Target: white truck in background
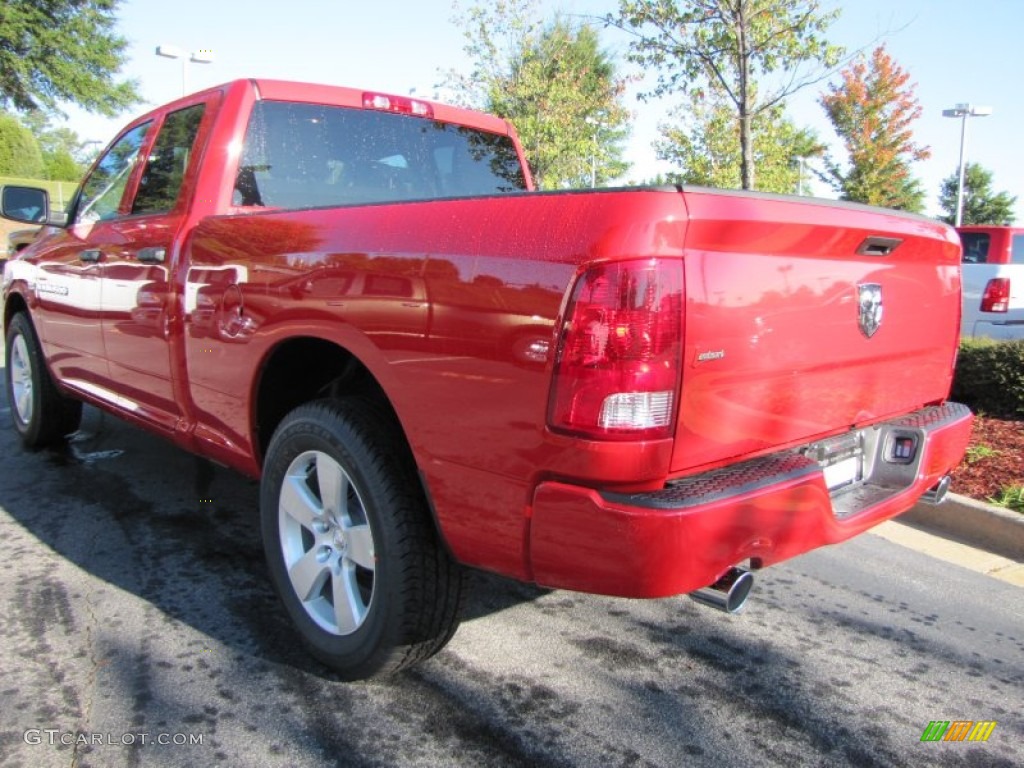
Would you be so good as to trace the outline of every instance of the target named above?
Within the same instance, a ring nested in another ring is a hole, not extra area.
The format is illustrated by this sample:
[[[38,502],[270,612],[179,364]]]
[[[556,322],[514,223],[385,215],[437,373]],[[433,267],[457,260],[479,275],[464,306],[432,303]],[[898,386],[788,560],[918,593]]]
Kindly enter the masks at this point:
[[[997,340],[1009,340],[1024,339],[1024,228],[994,226],[966,226],[957,228],[963,245],[962,258],[963,310],[961,330],[961,338],[989,338]]]

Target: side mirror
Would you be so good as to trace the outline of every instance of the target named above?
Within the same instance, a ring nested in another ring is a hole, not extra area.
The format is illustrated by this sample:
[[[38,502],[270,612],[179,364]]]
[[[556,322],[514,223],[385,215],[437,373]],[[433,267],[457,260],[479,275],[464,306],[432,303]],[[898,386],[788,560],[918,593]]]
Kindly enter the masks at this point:
[[[24,223],[57,226],[66,226],[67,218],[63,213],[50,214],[48,191],[39,188],[18,186],[4,186],[0,195],[0,214],[5,218]]]

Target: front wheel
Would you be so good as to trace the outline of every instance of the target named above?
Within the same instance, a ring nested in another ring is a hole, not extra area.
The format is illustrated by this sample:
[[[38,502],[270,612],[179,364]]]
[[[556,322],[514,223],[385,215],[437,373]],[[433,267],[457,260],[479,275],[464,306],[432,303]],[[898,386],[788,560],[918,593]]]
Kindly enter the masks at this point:
[[[457,628],[463,588],[462,569],[447,555],[438,539],[413,467],[400,441],[396,426],[370,401],[355,398],[338,401],[321,401],[298,407],[281,422],[268,449],[261,489],[262,536],[271,579],[291,618],[313,655],[349,680],[388,675],[434,654],[446,644]]]
[[[31,322],[25,313],[18,313],[13,316],[8,326],[6,338],[6,385],[13,423],[25,446],[31,449],[37,449],[56,442],[77,429],[81,421],[82,405],[79,401],[63,396],[57,388],[46,366],[41,347]]]

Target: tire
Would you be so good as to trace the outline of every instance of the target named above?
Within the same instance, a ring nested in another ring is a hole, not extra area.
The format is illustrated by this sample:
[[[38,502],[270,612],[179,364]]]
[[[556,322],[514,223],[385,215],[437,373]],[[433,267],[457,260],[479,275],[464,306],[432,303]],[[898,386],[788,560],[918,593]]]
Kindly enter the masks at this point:
[[[429,657],[442,649],[457,629],[464,587],[463,569],[451,559],[440,543],[412,462],[396,425],[368,400],[352,399],[316,401],[293,410],[280,424],[268,448],[261,487],[261,524],[265,553],[272,582],[309,651],[347,681],[387,676]]]
[[[20,312],[13,316],[7,328],[6,341],[6,387],[13,425],[27,448],[35,450],[58,442],[65,436],[77,430],[81,422],[82,402],[61,395],[48,370],[34,328],[26,313]]]

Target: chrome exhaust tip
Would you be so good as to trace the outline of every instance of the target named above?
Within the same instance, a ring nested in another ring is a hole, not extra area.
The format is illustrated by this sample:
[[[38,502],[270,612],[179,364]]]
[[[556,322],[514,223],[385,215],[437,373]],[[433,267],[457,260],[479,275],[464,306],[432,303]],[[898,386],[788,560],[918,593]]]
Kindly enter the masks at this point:
[[[731,567],[717,582],[688,594],[697,602],[728,613],[738,613],[744,606],[754,582],[754,576],[749,570],[738,567]]]
[[[945,475],[939,480],[937,484],[923,494],[921,498],[922,502],[933,505],[941,504],[944,500],[949,491],[951,480],[950,475]]]

